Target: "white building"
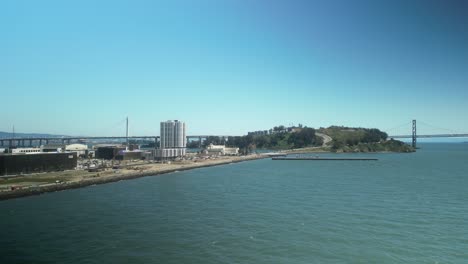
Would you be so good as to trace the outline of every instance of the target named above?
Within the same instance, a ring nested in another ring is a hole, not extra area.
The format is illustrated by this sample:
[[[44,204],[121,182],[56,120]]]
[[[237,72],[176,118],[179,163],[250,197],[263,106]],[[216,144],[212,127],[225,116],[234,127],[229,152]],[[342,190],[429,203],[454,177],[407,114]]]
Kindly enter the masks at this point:
[[[78,157],[82,156],[86,156],[87,154],[88,149],[87,145],[81,144],[70,144],[72,145],[67,145],[65,148],[66,151],[71,152],[76,152]]]
[[[223,145],[216,145],[211,144],[206,147],[207,154],[224,155],[228,155],[232,156],[240,154],[239,153],[239,148],[230,148]]]
[[[27,154],[40,153],[41,151],[41,149],[39,148],[15,148],[17,149],[12,149],[12,153],[14,154],[23,153]]]
[[[185,156],[186,152],[186,128],[185,123],[177,120],[171,120],[160,123],[160,149],[156,149],[156,157],[164,159]]]

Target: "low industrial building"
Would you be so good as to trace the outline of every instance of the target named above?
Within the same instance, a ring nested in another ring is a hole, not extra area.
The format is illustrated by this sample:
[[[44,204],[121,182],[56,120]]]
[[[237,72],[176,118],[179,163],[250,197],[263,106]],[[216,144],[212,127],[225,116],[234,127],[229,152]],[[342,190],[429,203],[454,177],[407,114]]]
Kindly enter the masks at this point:
[[[95,155],[96,158],[99,159],[105,159],[109,160],[116,159],[116,158],[119,154],[120,151],[126,150],[127,149],[123,146],[119,145],[98,145],[100,146],[96,146]]]
[[[73,152],[77,153],[77,156],[80,157],[86,157],[88,154],[88,146],[83,144],[72,144],[66,146],[65,149],[68,152]]]
[[[61,144],[49,144],[47,145],[42,145],[40,148],[42,153],[43,152],[63,152],[65,149],[65,145]]]
[[[154,152],[153,150],[146,150],[142,151],[142,159],[147,160],[153,160],[155,159]]]
[[[22,153],[26,154],[39,153],[41,152],[41,149],[39,148],[13,148],[15,149],[11,149],[11,153],[16,154]]]
[[[33,173],[57,171],[70,170],[76,168],[77,164],[77,157],[76,153],[68,153],[36,153],[29,155],[24,153],[16,154],[6,154],[0,155],[0,175],[12,175]]]
[[[138,160],[142,159],[143,152],[138,150],[130,151],[124,150],[120,150],[122,151],[119,151],[115,158],[117,160]]]
[[[217,155],[223,155],[234,156],[239,154],[239,148],[233,148],[227,147],[223,145],[215,145],[211,144],[207,146],[206,150],[206,154]]]

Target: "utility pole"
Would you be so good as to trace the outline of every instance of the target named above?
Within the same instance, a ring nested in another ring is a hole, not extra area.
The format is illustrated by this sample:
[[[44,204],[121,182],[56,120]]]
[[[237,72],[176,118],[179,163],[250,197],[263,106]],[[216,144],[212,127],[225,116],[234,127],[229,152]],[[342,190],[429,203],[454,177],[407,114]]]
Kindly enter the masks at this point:
[[[415,148],[416,148],[417,139],[416,126],[416,120],[413,120],[412,123],[412,147]]]
[[[12,135],[13,139],[12,142],[12,146],[10,146],[10,148],[15,146],[16,145],[15,142],[15,129],[14,124],[12,130]]]
[[[129,149],[129,145],[128,132],[128,117],[127,115],[126,122],[126,144],[127,150]]]

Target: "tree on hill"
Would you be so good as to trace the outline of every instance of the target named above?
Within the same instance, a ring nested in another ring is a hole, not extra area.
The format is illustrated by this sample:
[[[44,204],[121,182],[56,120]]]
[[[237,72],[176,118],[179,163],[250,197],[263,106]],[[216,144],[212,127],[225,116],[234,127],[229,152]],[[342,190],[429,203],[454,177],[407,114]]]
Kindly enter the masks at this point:
[[[208,136],[203,142],[203,147],[206,147],[211,144],[216,145],[224,145],[225,143],[221,137],[215,136]]]
[[[281,149],[298,148],[310,146],[318,146],[322,145],[322,137],[315,137],[315,129],[309,128],[304,127],[301,131],[290,133],[283,133],[285,129],[284,126],[277,126],[273,130],[282,133],[275,133],[267,135],[254,135],[250,134],[246,136],[229,137],[226,144],[231,147],[238,147],[241,153],[248,153],[252,151],[256,148],[277,148]]]
[[[370,143],[371,142],[378,142],[382,140],[386,140],[388,136],[387,133],[383,132],[378,129],[366,129],[365,132],[366,132],[364,137],[362,140],[362,142]]]
[[[285,126],[283,125],[278,125],[280,126],[275,126],[273,129],[273,131],[278,132],[283,132],[285,130]]]
[[[315,134],[315,129],[311,128],[304,128],[299,131],[300,132],[293,133],[289,136],[288,141],[288,143],[292,144],[294,148],[297,148],[309,146],[313,145],[317,143],[317,138]]]

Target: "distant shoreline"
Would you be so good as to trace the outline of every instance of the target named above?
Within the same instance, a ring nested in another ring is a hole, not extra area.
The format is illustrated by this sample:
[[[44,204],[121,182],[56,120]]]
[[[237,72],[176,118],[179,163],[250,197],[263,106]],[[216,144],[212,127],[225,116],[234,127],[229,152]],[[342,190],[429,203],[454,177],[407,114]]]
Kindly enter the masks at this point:
[[[133,179],[149,176],[156,176],[180,171],[193,170],[191,169],[210,167],[255,160],[269,158],[269,155],[251,155],[247,156],[233,157],[229,159],[213,160],[201,162],[195,162],[188,164],[182,164],[165,169],[157,170],[152,170],[136,172],[115,174],[110,175],[84,179],[79,181],[74,181],[52,184],[45,186],[32,187],[9,191],[4,191],[0,192],[0,201],[42,194],[44,193],[53,192],[71,189],[75,189],[89,186]]]

